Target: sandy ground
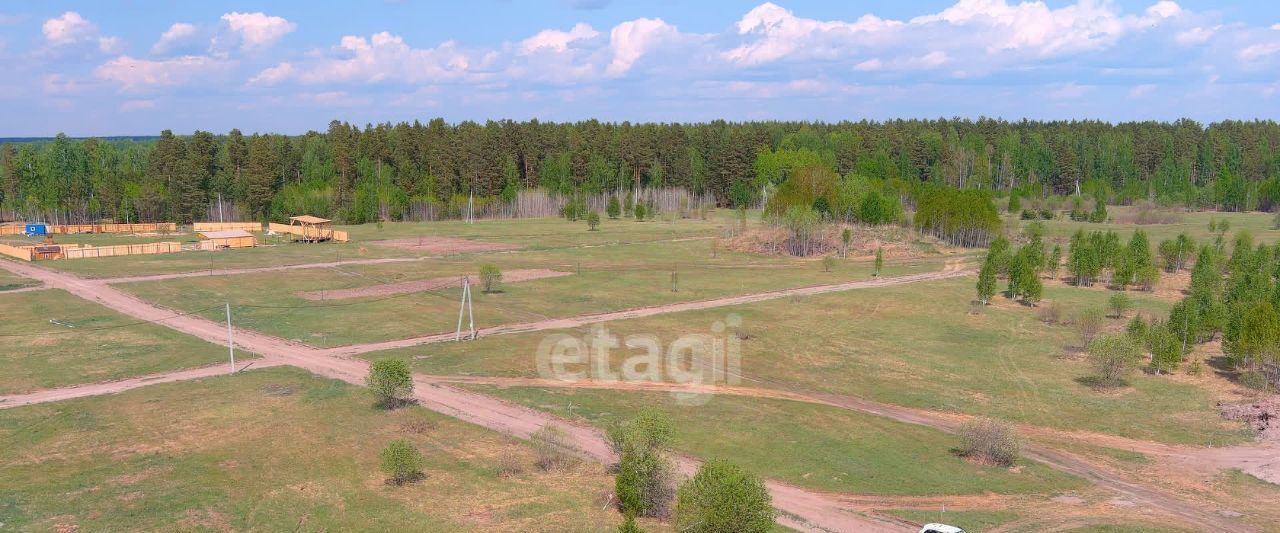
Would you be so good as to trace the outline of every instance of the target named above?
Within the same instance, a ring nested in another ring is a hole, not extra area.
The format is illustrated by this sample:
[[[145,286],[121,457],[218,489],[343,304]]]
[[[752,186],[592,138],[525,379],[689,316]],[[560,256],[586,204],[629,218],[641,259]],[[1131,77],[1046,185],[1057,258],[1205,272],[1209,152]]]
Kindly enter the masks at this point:
[[[413,238],[386,240],[370,241],[369,244],[441,255],[448,254],[470,253],[513,250],[521,248],[521,246],[511,244],[487,242],[457,238],[433,236],[425,236],[420,238]]]
[[[460,276],[449,276],[423,280],[393,283],[363,287],[322,291],[307,291],[297,293],[301,297],[308,300],[336,300],[353,298],[397,295],[446,288],[461,287],[462,281]],[[516,269],[503,272],[502,283],[516,283],[525,281],[571,275],[573,273],[546,269]],[[472,284],[478,284],[480,278],[478,274],[472,273]]]

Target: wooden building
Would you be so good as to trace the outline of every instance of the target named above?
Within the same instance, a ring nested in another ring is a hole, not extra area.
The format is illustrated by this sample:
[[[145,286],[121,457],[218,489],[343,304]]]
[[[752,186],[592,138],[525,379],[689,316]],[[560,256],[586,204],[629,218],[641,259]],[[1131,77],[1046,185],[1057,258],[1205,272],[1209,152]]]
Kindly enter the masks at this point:
[[[200,239],[200,249],[205,250],[215,250],[229,248],[243,248],[254,247],[258,244],[256,238],[250,233],[243,230],[235,229],[233,230],[209,231],[204,231],[196,233]]]

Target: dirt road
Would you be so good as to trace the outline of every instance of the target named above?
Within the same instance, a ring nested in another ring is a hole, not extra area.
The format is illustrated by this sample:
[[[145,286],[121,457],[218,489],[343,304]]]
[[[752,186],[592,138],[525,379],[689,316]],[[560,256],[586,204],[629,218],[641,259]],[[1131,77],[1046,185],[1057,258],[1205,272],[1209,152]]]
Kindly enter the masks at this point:
[[[0,395],[0,409],[11,408],[40,403],[59,401],[91,396],[114,394],[141,387],[155,384],[189,380],[229,374],[231,370],[228,363],[172,372],[155,374],[120,380],[72,386],[12,395]],[[273,360],[253,360],[238,363],[237,368],[241,370],[248,368],[263,368],[282,365],[284,362]]]
[[[576,425],[554,416],[493,398],[415,376],[415,398],[426,408],[504,433],[525,438],[545,425],[552,424],[563,427],[576,447],[588,456],[607,463],[614,459],[601,432],[593,428]],[[85,280],[22,263],[0,260],[0,267],[29,278],[36,279],[135,318],[154,321],[205,340],[225,345],[225,326],[191,315],[177,316],[171,311],[151,305],[99,281]],[[824,494],[769,481],[775,507],[784,512],[778,518],[779,523],[796,529],[819,531],[860,531],[875,532],[906,531],[910,528],[900,523],[854,513],[836,499]],[[236,333],[236,345],[262,356],[261,365],[288,364],[309,370],[320,375],[362,385],[369,364],[361,359],[330,357],[318,350],[261,334],[241,330]]]
[[[664,314],[715,308],[766,301],[795,296],[806,296],[953,278],[971,274],[958,262],[948,263],[942,271],[831,284],[808,286],[712,299],[668,304],[610,312],[495,326],[478,329],[479,336],[486,336],[570,328],[596,323],[641,318]],[[336,356],[350,356],[384,350],[409,347],[455,340],[455,333],[449,332],[396,340],[326,349],[325,354]]]

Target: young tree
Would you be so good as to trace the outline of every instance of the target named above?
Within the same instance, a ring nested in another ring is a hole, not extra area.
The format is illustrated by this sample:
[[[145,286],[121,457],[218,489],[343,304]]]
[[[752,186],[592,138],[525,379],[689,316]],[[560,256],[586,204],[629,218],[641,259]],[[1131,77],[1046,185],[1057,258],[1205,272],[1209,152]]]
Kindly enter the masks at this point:
[[[1126,333],[1134,342],[1140,346],[1145,345],[1147,342],[1149,327],[1148,323],[1139,315],[1135,315],[1126,325]]]
[[[401,438],[390,441],[379,454],[381,470],[390,477],[390,481],[397,485],[402,485],[407,482],[420,478],[426,463],[421,453],[406,439]]]
[[[1125,312],[1132,308],[1133,303],[1129,297],[1122,292],[1116,292],[1109,297],[1108,306],[1112,311],[1116,318],[1123,318]]]
[[[761,533],[773,530],[775,513],[768,490],[759,478],[735,465],[719,459],[711,459],[704,463],[693,477],[679,487],[676,514],[676,529],[683,532],[704,533]]]
[[[1141,355],[1139,347],[1126,335],[1112,335],[1101,335],[1090,342],[1088,346],[1089,362],[1097,374],[1096,379],[1098,384],[1104,386],[1114,386],[1123,385],[1127,377],[1131,375],[1138,365]]]
[[[836,260],[834,256],[828,255],[823,257],[822,262],[822,267],[824,272],[831,272],[836,264]]]
[[[621,213],[621,206],[617,196],[611,195],[606,209],[606,213],[610,219],[618,219]]]
[[[883,265],[883,247],[877,247],[874,260],[874,267],[873,276],[878,277],[882,271]]]
[[[480,266],[479,272],[483,293],[492,293],[501,291],[501,285],[503,278],[503,274],[497,265],[487,263]]]
[[[634,207],[634,216],[637,221],[644,221],[646,214],[646,209],[644,205],[637,203]]]
[[[606,433],[607,440],[620,458],[617,476],[615,480],[615,493],[618,499],[620,511],[625,515],[634,516],[666,517],[669,513],[675,485],[674,469],[667,455],[674,431],[674,425],[668,416],[655,410],[645,408],[633,419],[609,427]]]
[[[852,238],[851,229],[846,227],[842,229],[841,236],[841,257],[847,257]]]
[[[1055,244],[1047,260],[1046,268],[1045,269],[1051,279],[1057,279],[1057,274],[1060,267],[1062,256],[1062,250],[1060,245]]]
[[[634,199],[634,195],[632,191],[628,191],[623,205],[625,216],[629,217],[633,215],[634,211],[635,204]]]
[[[1179,335],[1170,328],[1171,323],[1167,322],[1150,329],[1147,336],[1147,343],[1152,354],[1151,363],[1151,368],[1158,374],[1175,370],[1181,362],[1184,353]]]
[[[601,221],[600,216],[597,212],[591,211],[593,212],[589,212],[586,219],[589,227],[589,231],[596,231],[599,226]]]
[[[1012,258],[1009,241],[1001,235],[991,242],[987,254],[988,260],[992,261],[998,276],[1007,276],[1010,262]]]
[[[1243,315],[1240,321],[1239,338],[1232,348],[1231,353],[1238,366],[1252,370],[1257,369],[1261,363],[1280,363],[1280,315],[1270,303],[1263,302],[1255,305]]]
[[[381,407],[389,409],[397,407],[413,394],[414,386],[412,375],[407,362],[401,359],[380,359],[371,364],[366,380],[366,384],[375,394],[379,399],[378,403]]]
[[[1094,338],[1101,331],[1104,319],[1104,314],[1100,309],[1094,308],[1086,308],[1079,311],[1073,318],[1074,325],[1082,340],[1082,346],[1088,346]]]
[[[977,295],[979,302],[983,305],[989,305],[991,298],[996,294],[996,267],[990,255],[988,255],[981,268],[978,275],[977,290]]]

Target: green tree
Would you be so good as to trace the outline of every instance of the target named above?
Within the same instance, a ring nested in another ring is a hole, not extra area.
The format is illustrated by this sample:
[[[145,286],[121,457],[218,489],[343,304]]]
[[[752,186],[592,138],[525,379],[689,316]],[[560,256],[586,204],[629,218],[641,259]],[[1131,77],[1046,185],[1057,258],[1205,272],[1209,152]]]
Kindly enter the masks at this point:
[[[1009,241],[1001,235],[991,242],[987,253],[988,261],[992,262],[998,276],[1007,276],[1009,271],[1009,266],[1012,259],[1012,255]]]
[[[1182,344],[1178,334],[1170,329],[1169,324],[1167,323],[1151,328],[1146,339],[1152,353],[1151,366],[1155,373],[1170,372],[1176,369],[1181,362],[1183,354]]]
[[[611,219],[618,219],[621,213],[621,205],[616,195],[611,195],[606,209],[607,216]]]
[[[676,528],[683,532],[706,533],[761,533],[773,530],[775,513],[768,490],[759,478],[735,465],[719,459],[711,459],[704,463],[693,477],[679,487],[676,514]]]
[[[378,404],[384,408],[396,408],[408,399],[414,392],[414,385],[411,372],[407,362],[401,359],[389,359],[379,359],[371,364],[366,380],[366,384],[379,399]]]
[[[822,267],[824,272],[831,272],[836,265],[836,261],[835,257],[830,255],[825,255],[822,260]]]
[[[1124,384],[1126,378],[1130,376],[1137,367],[1141,356],[1139,347],[1126,335],[1109,334],[1100,336],[1092,340],[1088,346],[1088,359],[1096,374],[1096,382],[1103,386],[1116,386]]]
[[[397,485],[402,485],[422,477],[422,470],[426,464],[425,457],[406,439],[401,438],[390,441],[381,451],[379,455],[381,470],[390,477],[390,481]]]
[[[1126,311],[1130,310],[1133,306],[1133,303],[1129,297],[1122,292],[1118,292],[1111,295],[1108,300],[1108,306],[1112,311],[1116,318],[1123,318]]]
[[[842,229],[841,236],[841,257],[847,257],[852,238],[851,229],[846,227]]]
[[[1060,245],[1055,244],[1046,262],[1046,266],[1045,270],[1051,279],[1057,279],[1057,275],[1062,258],[1062,250]]]
[[[996,265],[989,253],[978,274],[977,291],[977,295],[979,302],[983,305],[989,304],[996,291]]]
[[[503,274],[498,266],[490,263],[480,265],[479,274],[483,292],[486,293],[492,293],[501,291],[501,285],[503,278]]]
[[[586,219],[589,227],[589,231],[596,231],[599,226],[601,221],[600,216],[597,212],[592,211],[588,213],[588,214]]]
[[[877,277],[881,274],[883,267],[884,262],[883,255],[883,248],[878,246],[876,252],[875,252],[873,276]]]
[[[634,208],[634,216],[637,221],[644,221],[646,214],[646,209],[643,204],[637,203]]]
[[[1239,336],[1239,340],[1235,343],[1231,354],[1238,366],[1254,370],[1262,363],[1271,363],[1280,362],[1280,316],[1270,303],[1263,302],[1255,305],[1242,317]]]

